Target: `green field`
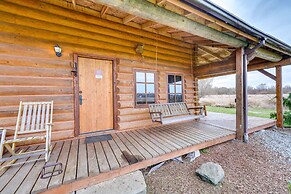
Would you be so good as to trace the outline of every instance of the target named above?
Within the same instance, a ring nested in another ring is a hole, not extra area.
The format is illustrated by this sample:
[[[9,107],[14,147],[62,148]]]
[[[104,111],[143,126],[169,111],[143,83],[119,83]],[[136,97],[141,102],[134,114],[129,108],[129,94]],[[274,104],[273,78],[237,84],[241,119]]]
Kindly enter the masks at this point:
[[[275,112],[277,110],[272,109],[254,108],[249,108],[248,111],[248,115],[251,116],[265,118],[270,118],[270,114],[271,112]],[[207,106],[207,111],[212,112],[224,113],[229,114],[236,114],[236,109],[234,108],[217,107],[211,106]]]
[[[270,113],[275,112],[277,111],[273,109],[254,108],[249,108],[248,111],[248,115],[251,116],[265,118],[270,118]],[[211,106],[207,106],[207,111],[212,112],[222,113],[229,114],[236,114],[236,110],[235,108],[217,107]],[[284,126],[287,127],[291,127],[291,125],[284,123]]]

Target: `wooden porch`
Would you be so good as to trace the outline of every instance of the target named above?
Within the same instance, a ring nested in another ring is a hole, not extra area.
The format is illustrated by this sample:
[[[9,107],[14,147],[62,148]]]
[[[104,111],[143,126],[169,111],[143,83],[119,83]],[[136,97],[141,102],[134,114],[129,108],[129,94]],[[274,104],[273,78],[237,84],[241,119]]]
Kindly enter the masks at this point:
[[[15,166],[0,172],[0,192],[3,194],[10,193],[38,193],[43,192],[66,193],[80,189],[117,176],[131,172],[193,151],[214,145],[234,139],[236,137],[235,128],[235,115],[230,115],[215,113],[210,113],[208,117],[199,121],[174,124],[115,133],[112,134],[113,140],[105,141],[95,143],[85,144],[83,138],[64,141],[53,142],[53,151],[49,162],[62,162],[64,171],[61,175],[46,179],[40,179],[40,172],[45,162],[38,162],[30,163],[20,166]],[[250,128],[249,131],[252,132],[276,125],[274,120],[249,117]],[[121,151],[126,151],[134,155],[140,161],[130,165],[124,157]],[[25,150],[35,150],[38,146],[25,147]]]

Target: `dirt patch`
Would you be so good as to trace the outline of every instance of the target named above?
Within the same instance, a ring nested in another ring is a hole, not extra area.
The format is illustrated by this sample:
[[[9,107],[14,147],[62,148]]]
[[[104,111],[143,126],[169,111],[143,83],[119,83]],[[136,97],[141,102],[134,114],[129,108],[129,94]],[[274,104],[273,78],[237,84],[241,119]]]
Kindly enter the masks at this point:
[[[250,141],[248,145],[235,140],[209,148],[207,153],[203,154],[192,163],[185,163],[169,162],[156,171],[146,176],[146,180],[148,187],[148,193],[205,193],[210,194],[215,193],[288,193],[288,181],[291,180],[290,144],[291,138],[291,132],[272,130],[260,132],[250,136]],[[195,174],[195,170],[203,163],[208,161],[217,162],[222,166],[225,172],[225,177],[223,182],[219,186],[214,186],[208,183],[201,181]]]

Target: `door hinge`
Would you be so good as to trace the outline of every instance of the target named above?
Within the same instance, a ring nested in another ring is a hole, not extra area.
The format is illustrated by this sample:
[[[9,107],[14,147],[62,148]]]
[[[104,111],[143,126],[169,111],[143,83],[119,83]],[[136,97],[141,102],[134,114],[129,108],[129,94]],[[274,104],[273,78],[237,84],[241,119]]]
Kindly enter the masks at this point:
[[[77,68],[77,62],[74,62],[73,68],[74,69],[70,71],[72,72],[74,76],[77,76],[78,69]]]

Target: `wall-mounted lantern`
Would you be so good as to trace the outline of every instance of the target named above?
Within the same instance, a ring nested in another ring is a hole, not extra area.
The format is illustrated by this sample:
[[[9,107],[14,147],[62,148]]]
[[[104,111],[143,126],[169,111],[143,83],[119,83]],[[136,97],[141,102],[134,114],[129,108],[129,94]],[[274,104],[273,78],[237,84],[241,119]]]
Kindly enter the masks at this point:
[[[144,51],[144,44],[142,43],[138,43],[135,49],[136,53],[142,55]]]
[[[56,56],[61,57],[62,55],[62,49],[61,48],[58,44],[54,46],[54,50],[56,54]]]

